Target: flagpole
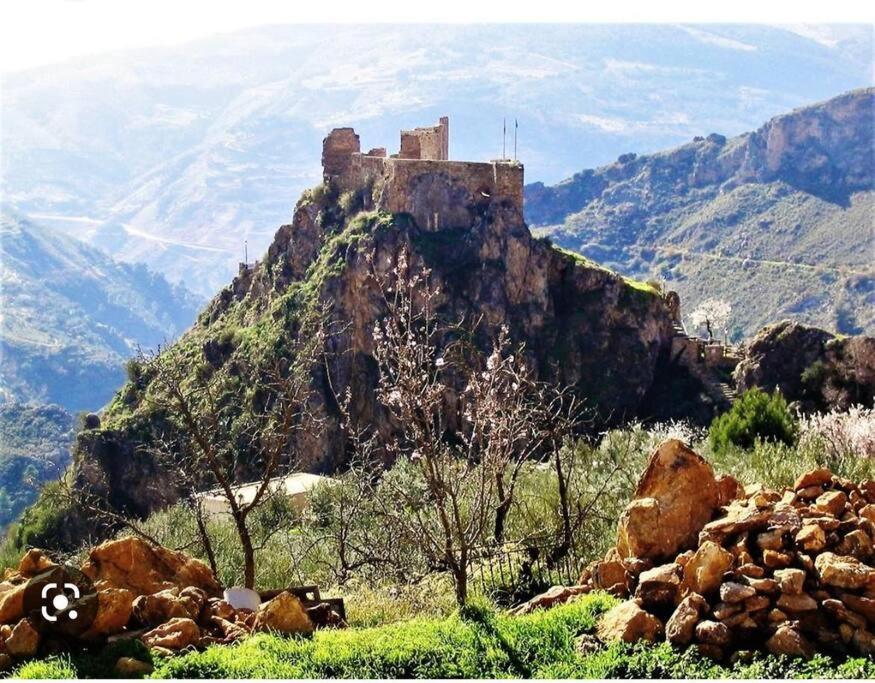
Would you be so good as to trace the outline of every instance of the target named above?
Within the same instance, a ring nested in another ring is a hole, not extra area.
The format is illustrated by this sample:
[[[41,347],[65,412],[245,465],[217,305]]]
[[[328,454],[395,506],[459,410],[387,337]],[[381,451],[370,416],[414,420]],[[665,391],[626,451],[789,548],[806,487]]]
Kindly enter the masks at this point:
[[[502,160],[506,159],[506,118],[504,118],[503,121],[503,143]]]

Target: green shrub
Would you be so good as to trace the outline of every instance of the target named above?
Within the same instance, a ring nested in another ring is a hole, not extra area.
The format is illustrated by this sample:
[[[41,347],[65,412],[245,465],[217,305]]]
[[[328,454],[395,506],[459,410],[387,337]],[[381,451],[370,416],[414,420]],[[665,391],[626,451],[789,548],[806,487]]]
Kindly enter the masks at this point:
[[[777,391],[770,395],[757,388],[753,388],[744,393],[732,406],[729,411],[715,418],[710,427],[709,438],[710,444],[715,453],[724,452],[733,447],[748,449],[753,448],[758,440],[783,443],[789,445],[794,445],[797,435],[797,424],[783,396]]]

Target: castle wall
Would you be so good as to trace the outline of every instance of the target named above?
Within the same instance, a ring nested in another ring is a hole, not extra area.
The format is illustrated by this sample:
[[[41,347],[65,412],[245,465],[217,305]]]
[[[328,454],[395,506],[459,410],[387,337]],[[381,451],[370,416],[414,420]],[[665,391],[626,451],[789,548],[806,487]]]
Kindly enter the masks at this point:
[[[449,122],[448,117],[441,117],[438,125],[430,127],[421,127],[401,132],[401,145],[397,158],[406,159],[443,160],[449,160]]]
[[[323,174],[325,178],[344,175],[349,171],[352,155],[360,152],[360,140],[354,128],[335,128],[323,141],[323,149],[322,158]]]
[[[523,213],[524,166],[514,161],[468,162],[448,160],[448,119],[443,117],[438,126],[401,132],[401,155],[386,157],[384,148],[374,148],[366,154],[361,154],[359,138],[351,128],[334,129],[323,143],[323,167],[325,180],[334,184],[341,192],[358,190],[368,186],[374,188],[374,208],[390,212],[411,214],[421,228],[435,230],[448,227],[466,227],[472,225],[485,208],[497,202]]]

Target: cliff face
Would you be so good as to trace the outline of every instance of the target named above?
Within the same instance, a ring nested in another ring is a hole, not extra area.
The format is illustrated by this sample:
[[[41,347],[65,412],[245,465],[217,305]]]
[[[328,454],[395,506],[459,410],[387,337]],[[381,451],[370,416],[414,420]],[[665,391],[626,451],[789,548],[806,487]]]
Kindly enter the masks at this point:
[[[681,294],[687,314],[702,300],[718,296],[734,307],[733,333],[739,339],[778,319],[789,318],[851,334],[875,332],[875,281],[872,270],[872,213],[875,208],[875,157],[872,153],[875,88],[855,91],[772,119],[757,130],[729,139],[715,133],[668,151],[646,155],[624,154],[614,164],[580,173],[550,188],[538,183],[526,187],[527,220],[547,231],[554,240],[631,276],[664,280]]]
[[[787,400],[799,402],[804,409],[834,409],[845,410],[854,405],[872,407],[875,400],[875,338],[863,336],[839,337],[822,330],[785,321],[765,328],[746,344],[743,350],[743,359],[735,371],[736,386],[740,392],[756,386],[767,391],[779,390]]]
[[[477,344],[487,349],[502,327],[506,325],[540,378],[573,387],[602,417],[616,420],[638,414],[668,353],[673,326],[661,296],[647,285],[628,281],[607,270],[532,237],[513,204],[499,201],[474,208],[472,223],[438,230],[422,230],[409,215],[380,212],[379,199],[361,197],[337,201],[321,191],[306,194],[297,206],[292,223],[281,227],[263,262],[243,272],[211,302],[192,329],[167,350],[167,357],[194,372],[205,362],[216,367],[242,357],[255,367],[255,375],[240,384],[257,382],[257,365],[265,366],[297,329],[304,311],[325,307],[334,324],[326,339],[326,369],[314,369],[318,409],[328,425],[320,437],[302,445],[300,468],[312,471],[332,471],[345,463],[345,446],[338,423],[336,396],[350,389],[354,417],[381,430],[393,428],[375,396],[377,369],[372,353],[374,324],[385,312],[376,281],[394,267],[400,254],[407,250],[412,271],[429,268],[431,284],[440,290],[438,314],[448,321],[464,320]],[[146,453],[147,447],[167,425],[147,407],[148,380],[141,378],[123,388],[104,415],[101,428],[80,434],[74,473],[79,486],[106,494],[117,508],[140,516],[175,499],[178,494]],[[239,478],[249,476],[243,467]]]

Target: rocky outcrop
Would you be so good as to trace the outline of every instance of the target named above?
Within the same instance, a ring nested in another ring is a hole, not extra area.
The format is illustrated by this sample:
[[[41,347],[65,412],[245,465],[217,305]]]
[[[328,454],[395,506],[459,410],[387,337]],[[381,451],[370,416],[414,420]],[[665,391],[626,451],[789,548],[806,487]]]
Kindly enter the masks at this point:
[[[324,421],[324,430],[299,444],[298,466],[311,471],[330,471],[346,463],[348,443],[341,427],[336,397],[350,391],[352,420],[382,433],[397,428],[377,399],[373,338],[374,323],[386,312],[380,283],[407,253],[411,275],[429,269],[431,285],[439,290],[437,314],[446,321],[466,321],[473,342],[486,350],[505,326],[514,341],[523,345],[527,362],[541,380],[571,387],[604,422],[637,415],[668,358],[673,327],[668,310],[658,291],[640,283],[631,284],[612,272],[532,238],[516,205],[498,200],[467,205],[455,213],[444,211],[440,229],[420,225],[409,215],[366,210],[380,203],[362,193],[338,199],[329,188],[306,194],[297,207],[291,224],[279,229],[265,259],[245,272],[213,300],[192,329],[166,352],[195,373],[203,362],[213,366],[249,366],[252,376],[240,385],[259,386],[259,371],[275,360],[276,349],[297,333],[304,312],[325,306],[330,312],[325,364],[313,369],[314,409]],[[96,428],[79,436],[74,475],[77,486],[107,500],[110,506],[141,517],[174,501],[181,493],[149,454],[149,443],[174,425],[143,402],[148,377],[126,385]],[[93,532],[74,511],[57,526],[61,544],[70,544],[65,537]],[[446,202],[447,196],[419,195],[422,175],[416,187],[408,188],[421,210],[429,201]],[[243,455],[237,474],[244,481],[256,476]],[[458,416],[448,415],[450,429],[458,427]],[[31,542],[58,543],[58,538],[45,537]],[[459,215],[458,221],[444,225],[450,215]],[[238,342],[247,337],[246,349]]]
[[[839,337],[823,330],[785,321],[765,328],[744,346],[741,361],[736,368],[734,376],[737,389],[740,393],[755,386],[768,391],[779,390],[788,401],[798,401],[804,409],[846,409],[852,405],[872,406],[875,399],[875,338],[862,336],[850,337]]]
[[[607,588],[624,601],[604,615],[596,631],[602,640],[652,640],[662,638],[677,646],[694,646],[703,654],[723,661],[737,651],[759,648],[776,654],[809,657],[817,652],[871,656],[875,651],[875,524],[870,517],[875,496],[875,481],[854,482],[834,476],[826,469],[817,469],[799,476],[793,487],[778,491],[752,484],[742,495],[702,516],[692,537],[688,529],[677,528],[665,548],[676,547],[677,555],[627,556],[625,547],[612,548],[603,559],[589,566],[575,587],[564,590],[557,587],[525,604],[534,608],[569,600],[588,591]],[[668,487],[677,475],[669,468],[653,468],[658,452],[652,458],[645,478]],[[663,500],[666,513],[687,508],[680,498]],[[654,526],[652,534],[666,533]]]

